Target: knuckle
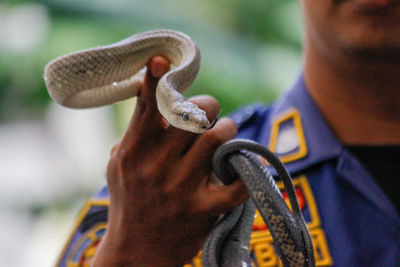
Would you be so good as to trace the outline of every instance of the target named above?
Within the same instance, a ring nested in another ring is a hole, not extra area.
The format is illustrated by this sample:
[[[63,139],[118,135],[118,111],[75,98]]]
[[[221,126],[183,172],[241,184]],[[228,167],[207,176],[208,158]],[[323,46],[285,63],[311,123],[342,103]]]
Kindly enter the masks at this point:
[[[147,165],[143,165],[141,169],[141,174],[140,176],[144,178],[142,179],[149,180],[147,181],[158,179],[160,175],[160,167],[159,169],[157,165],[149,164],[145,164]]]
[[[167,164],[168,155],[165,155],[166,153],[159,152],[155,153],[151,152],[147,152],[140,150],[131,149],[127,149],[123,146],[119,146],[111,155],[109,163],[109,167],[113,168],[117,168],[120,173],[124,176],[135,177],[135,179],[154,179],[158,178],[165,172]]]
[[[119,164],[116,163],[115,157],[111,157],[108,163],[107,168],[107,178],[110,179],[116,175],[117,173],[117,167],[115,167]]]
[[[118,162],[122,170],[125,170],[129,168],[131,162],[131,158],[130,155],[127,150],[123,148],[119,148],[114,154],[115,154],[116,161]]]
[[[236,134],[238,130],[237,124],[231,119],[226,117],[222,119],[221,118],[221,122],[223,122],[224,126],[228,131],[229,129],[229,133],[232,133],[230,134],[236,135]]]
[[[112,177],[119,176],[123,173],[124,165],[124,158],[126,158],[126,155],[120,155],[122,154],[121,149],[117,148],[111,153],[110,159],[107,166],[107,177],[111,178]]]
[[[163,195],[168,196],[172,196],[176,194],[178,190],[176,186],[177,185],[175,185],[171,183],[167,183],[163,186],[162,191]]]
[[[114,153],[116,153],[114,152],[118,150],[120,143],[116,143],[118,144],[115,144],[112,148],[110,152],[110,156],[113,156]]]
[[[133,165],[131,153],[127,150],[121,147],[117,147],[113,152],[108,163],[107,170],[108,177],[114,177],[114,178],[118,177],[123,180],[120,181],[123,182],[127,179],[125,178],[131,176],[130,174],[132,173],[134,164]]]
[[[192,216],[214,216],[220,214],[221,208],[226,206],[226,201],[230,201],[227,199],[223,199],[212,194],[204,194],[204,192],[202,193],[195,194],[187,201],[190,212]]]
[[[230,205],[231,203],[232,208],[237,206],[243,202],[243,198],[241,194],[231,194],[230,200],[231,198]]]
[[[236,184],[227,186],[213,186],[213,187],[212,191],[218,195],[218,197],[214,200],[216,200],[215,204],[218,210],[221,210],[225,212],[231,210],[242,203],[246,200],[248,199],[249,195],[246,188],[245,187],[239,180]]]
[[[231,197],[232,208],[237,206],[241,204],[246,201],[249,197],[249,194],[247,190],[246,189],[242,189],[244,190],[236,191],[233,192],[232,191],[230,199]]]
[[[227,192],[226,191],[224,195],[223,193],[223,197],[219,198],[219,199],[218,203],[220,207],[229,207],[233,205],[234,201],[234,195]]]
[[[188,208],[187,209],[187,210],[191,217],[192,216],[196,216],[210,213],[210,209],[206,201],[199,201],[198,199],[192,198],[187,201]]]
[[[111,166],[120,165],[120,163],[125,156],[126,158],[126,152],[118,145],[120,144],[115,144],[117,145],[114,145],[111,151],[111,153],[109,163],[108,165]]]

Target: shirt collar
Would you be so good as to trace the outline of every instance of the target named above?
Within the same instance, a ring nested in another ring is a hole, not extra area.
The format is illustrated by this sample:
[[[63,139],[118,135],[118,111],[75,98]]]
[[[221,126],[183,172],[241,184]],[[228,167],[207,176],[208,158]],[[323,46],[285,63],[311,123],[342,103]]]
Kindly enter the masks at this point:
[[[278,155],[284,163],[289,172],[293,174],[301,172],[314,165],[330,160],[336,160],[336,170],[345,181],[350,184],[369,199],[373,203],[392,218],[398,220],[399,218],[394,207],[370,175],[361,165],[349,152],[345,150],[340,142],[335,136],[313,101],[306,88],[303,76],[300,76],[293,88],[274,104],[268,118],[262,128],[258,141],[276,153],[276,141],[280,135],[283,136],[282,140],[286,139],[298,139],[297,148],[290,150],[290,148],[295,146],[296,142],[289,141],[288,152]],[[291,127],[296,130],[291,133],[287,129]],[[276,174],[275,170],[271,169],[271,174]],[[285,126],[287,133],[282,134],[285,130]],[[271,148],[275,143],[275,148]]]

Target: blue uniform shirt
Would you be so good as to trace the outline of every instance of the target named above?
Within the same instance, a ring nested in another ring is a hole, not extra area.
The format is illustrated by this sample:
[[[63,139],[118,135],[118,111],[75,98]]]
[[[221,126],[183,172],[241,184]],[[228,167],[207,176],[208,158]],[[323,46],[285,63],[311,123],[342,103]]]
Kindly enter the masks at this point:
[[[306,90],[301,76],[294,87],[277,102],[268,107],[258,104],[247,106],[232,115],[232,119],[239,125],[238,137],[252,139],[267,147],[279,156],[293,177],[297,196],[313,240],[317,266],[340,266],[347,267],[370,266],[389,267],[400,266],[400,218],[395,208],[371,176],[356,158],[342,146],[333,134]],[[57,266],[89,266],[91,257],[95,254],[96,247],[106,228],[108,203],[108,192],[106,187],[86,203],[79,216],[77,224],[61,255]],[[255,266],[265,267],[270,266],[280,266],[279,259],[275,254],[271,236],[261,218],[256,215],[250,246]],[[199,255],[188,266],[201,266]],[[280,182],[278,182],[284,198],[288,198]]]

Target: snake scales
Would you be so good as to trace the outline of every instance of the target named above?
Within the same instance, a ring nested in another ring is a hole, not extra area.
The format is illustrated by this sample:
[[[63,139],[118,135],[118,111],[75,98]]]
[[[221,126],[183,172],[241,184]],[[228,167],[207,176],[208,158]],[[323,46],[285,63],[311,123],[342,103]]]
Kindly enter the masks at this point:
[[[84,108],[110,104],[138,95],[143,78],[146,64],[153,56],[160,55],[166,56],[175,67],[160,79],[156,92],[157,105],[160,112],[170,124],[181,129],[200,134],[210,127],[205,112],[186,100],[182,95],[194,81],[200,66],[200,53],[194,42],[185,34],[169,30],[158,30],[137,34],[114,44],[80,51],[56,58],[45,67],[44,79],[50,95],[56,102],[64,106],[74,108]],[[282,164],[266,149],[252,142],[236,141],[222,145],[217,151],[214,158],[214,169],[218,177],[227,184],[232,174],[222,167],[229,168],[243,180],[253,198],[237,208],[222,219],[209,236],[204,246],[202,259],[204,266],[251,266],[248,246],[255,208],[258,208],[273,237],[284,266],[314,266],[314,262],[311,239],[300,211],[290,178]],[[285,204],[273,179],[266,168],[260,163],[253,153],[261,154],[275,167],[282,178],[290,198],[293,214]],[[243,149],[254,152],[244,152]]]

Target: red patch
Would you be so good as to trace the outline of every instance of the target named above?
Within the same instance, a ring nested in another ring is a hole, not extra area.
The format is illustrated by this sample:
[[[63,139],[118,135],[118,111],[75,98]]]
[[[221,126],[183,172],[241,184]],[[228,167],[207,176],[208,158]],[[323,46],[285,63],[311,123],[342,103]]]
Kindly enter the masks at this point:
[[[296,187],[295,190],[297,199],[298,199],[299,206],[301,210],[305,210],[304,209],[306,205],[306,201],[302,189],[298,187]],[[290,207],[289,202],[289,200],[287,192],[284,190],[281,191],[281,192],[284,199],[288,206]]]

